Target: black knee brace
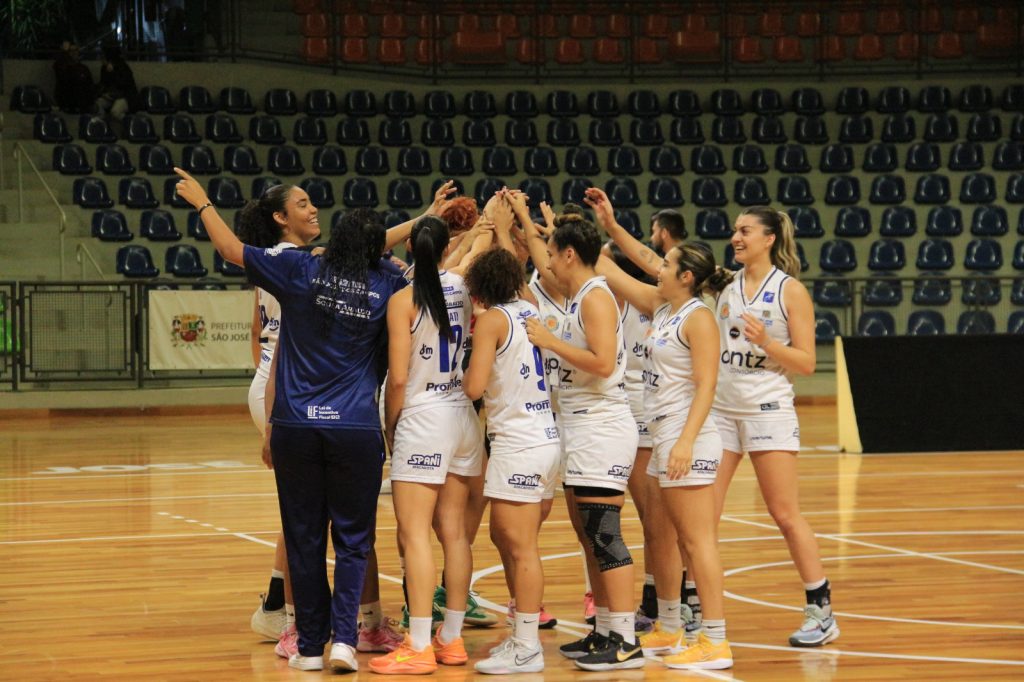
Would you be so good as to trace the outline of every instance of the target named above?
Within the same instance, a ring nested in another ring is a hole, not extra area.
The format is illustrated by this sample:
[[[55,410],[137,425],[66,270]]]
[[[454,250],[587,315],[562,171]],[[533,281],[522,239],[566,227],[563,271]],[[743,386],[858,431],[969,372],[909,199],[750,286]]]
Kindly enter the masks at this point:
[[[584,532],[590,544],[600,571],[603,572],[632,564],[630,553],[622,538],[620,524],[621,509],[615,505],[585,502],[577,504]]]

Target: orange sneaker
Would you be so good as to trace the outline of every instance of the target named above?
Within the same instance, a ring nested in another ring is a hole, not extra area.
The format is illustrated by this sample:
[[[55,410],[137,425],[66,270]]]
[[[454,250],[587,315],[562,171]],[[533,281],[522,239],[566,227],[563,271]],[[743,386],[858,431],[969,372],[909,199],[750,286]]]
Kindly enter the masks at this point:
[[[451,666],[460,665],[465,665],[469,659],[464,644],[464,640],[461,636],[446,644],[440,640],[440,633],[442,628],[438,627],[432,640],[432,646],[437,662],[442,664]]]
[[[392,675],[407,674],[430,674],[438,669],[433,647],[428,646],[419,652],[411,647],[411,638],[407,635],[399,647],[386,655],[371,659],[369,663],[370,670],[375,673]]]

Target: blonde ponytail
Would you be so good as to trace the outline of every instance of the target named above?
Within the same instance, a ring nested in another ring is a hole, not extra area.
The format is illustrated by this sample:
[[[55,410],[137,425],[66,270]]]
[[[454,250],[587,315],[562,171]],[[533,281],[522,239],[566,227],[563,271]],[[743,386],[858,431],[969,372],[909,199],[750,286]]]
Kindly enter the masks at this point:
[[[796,245],[795,228],[792,221],[787,213],[765,206],[753,206],[744,210],[741,215],[751,215],[758,219],[767,233],[775,236],[775,240],[771,246],[770,259],[773,265],[794,278],[798,278],[801,271],[801,265]]]

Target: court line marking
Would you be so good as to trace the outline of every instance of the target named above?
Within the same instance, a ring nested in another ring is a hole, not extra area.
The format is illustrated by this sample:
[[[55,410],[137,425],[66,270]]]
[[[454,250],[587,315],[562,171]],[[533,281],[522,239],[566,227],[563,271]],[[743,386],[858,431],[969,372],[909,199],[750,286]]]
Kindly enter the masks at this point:
[[[210,499],[232,499],[254,497],[277,497],[276,491],[266,493],[231,493],[200,495],[162,496],[138,497],[106,498],[72,499],[44,501],[0,502],[0,507],[42,506],[55,505],[88,504],[94,504],[118,502],[141,502],[187,500]]]
[[[225,529],[221,530],[214,528],[219,532],[204,533],[158,534],[109,536],[101,536],[66,538],[55,538],[24,540],[16,540],[0,541],[0,545],[9,546],[14,545],[59,544],[81,542],[126,541],[141,541],[163,539],[170,539],[204,537],[225,537],[231,534]],[[250,534],[275,535],[280,531],[250,531]]]
[[[996,566],[973,562],[895,547],[853,539],[850,534],[823,534],[815,533],[816,537],[900,554],[904,554],[982,569],[1024,576],[1024,570]],[[721,519],[741,524],[773,530],[777,530],[776,526],[734,517],[727,515],[722,515]],[[973,535],[997,533],[1001,531],[941,531],[942,534],[963,535]],[[1011,535],[1022,534],[1024,531],[1007,531],[1006,534]]]

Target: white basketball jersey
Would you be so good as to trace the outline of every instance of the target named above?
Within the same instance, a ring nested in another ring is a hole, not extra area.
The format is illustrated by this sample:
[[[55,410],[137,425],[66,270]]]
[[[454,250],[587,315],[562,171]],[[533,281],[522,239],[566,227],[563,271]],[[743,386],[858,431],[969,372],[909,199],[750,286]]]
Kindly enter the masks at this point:
[[[695,395],[692,358],[690,347],[683,340],[682,330],[688,318],[694,311],[708,308],[699,298],[693,298],[685,303],[679,310],[673,313],[671,305],[667,303],[658,308],[654,313],[652,334],[648,338],[646,343],[643,375],[644,387],[644,405],[648,424],[653,426],[665,418],[686,415]]]
[[[547,330],[554,334],[559,334],[567,314],[569,301],[559,294],[552,294],[543,288],[536,274],[528,286],[536,298],[540,320]],[[545,370],[545,380],[553,407],[557,412],[557,379],[561,361],[558,355],[550,351],[541,349]]]
[[[792,414],[794,395],[792,384],[784,368],[765,354],[761,348],[749,342],[742,334],[746,324],[740,316],[746,311],[765,324],[767,333],[773,340],[788,346],[791,342],[788,327],[788,318],[783,298],[784,283],[791,277],[773,267],[754,296],[747,301],[744,291],[744,275],[742,270],[734,280],[719,296],[716,309],[720,332],[721,355],[718,382],[714,408],[717,412],[746,419],[771,420]]]
[[[269,377],[270,366],[280,333],[281,315],[281,307],[276,298],[261,288],[256,288],[258,310],[262,324],[259,340],[261,349],[260,362],[257,368],[257,373],[265,377]],[[295,244],[288,242],[282,242],[273,247],[278,249],[295,248]]]
[[[467,343],[472,306],[469,294],[461,276],[444,271],[440,273],[440,281],[445,300],[452,332],[452,338],[442,338],[437,325],[425,310],[419,310],[412,328],[412,341],[408,380],[403,408],[404,413],[414,412],[418,408],[444,403],[454,405],[462,405],[471,403],[462,390],[462,360]]]
[[[651,319],[628,302],[625,302],[620,315],[622,326],[626,354],[625,386],[627,391],[643,390],[642,376],[644,368],[645,343],[651,331]]]
[[[525,327],[526,319],[539,317],[537,308],[523,300],[494,306],[508,317],[509,334],[497,351],[494,366],[484,393],[484,403],[487,410],[487,431],[493,447],[504,451],[521,449],[558,441],[558,435],[546,386],[543,357],[539,349],[529,341]]]
[[[624,387],[624,378],[626,364],[622,321],[616,319],[616,342],[617,352],[615,369],[609,377],[603,378],[574,366],[564,358],[560,358],[560,365],[557,379],[558,413],[560,418],[579,420],[596,419],[624,412],[629,415],[628,403]],[[577,348],[588,348],[582,317],[582,302],[587,295],[608,296],[614,305],[614,296],[606,284],[604,277],[598,276],[588,280],[570,301],[568,311],[562,325],[561,340]]]

